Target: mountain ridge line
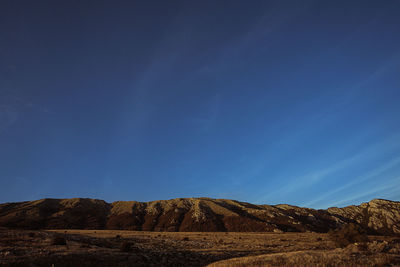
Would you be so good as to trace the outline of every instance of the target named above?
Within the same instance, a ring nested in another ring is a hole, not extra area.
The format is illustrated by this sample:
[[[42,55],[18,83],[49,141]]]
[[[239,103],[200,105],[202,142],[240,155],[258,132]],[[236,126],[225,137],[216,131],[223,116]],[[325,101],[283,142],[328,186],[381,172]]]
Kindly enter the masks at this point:
[[[107,202],[101,199],[83,198],[70,198],[66,199],[46,198],[32,201],[14,202],[0,204],[0,227],[28,229],[112,229],[146,231],[216,232],[220,231],[239,232],[318,232],[322,233],[330,230],[339,228],[348,223],[354,223],[359,225],[371,234],[400,235],[400,202],[382,199],[376,199],[357,205],[352,205],[340,208],[336,207],[330,207],[326,209],[315,209],[285,204],[270,205],[264,204],[255,204],[229,199],[216,199],[204,197],[198,198],[179,198],[144,202],[134,201],[119,201]]]

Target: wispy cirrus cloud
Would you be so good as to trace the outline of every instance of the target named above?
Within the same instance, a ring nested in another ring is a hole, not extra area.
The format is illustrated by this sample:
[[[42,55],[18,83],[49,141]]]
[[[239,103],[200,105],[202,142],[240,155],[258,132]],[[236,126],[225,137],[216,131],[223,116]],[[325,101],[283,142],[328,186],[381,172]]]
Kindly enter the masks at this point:
[[[398,189],[400,186],[400,177],[396,177],[394,178],[386,181],[383,185],[375,187],[373,189],[366,191],[364,191],[353,194],[353,196],[336,202],[331,203],[330,207],[331,206],[344,206],[348,205],[353,204],[356,202],[354,201],[360,200],[366,197],[383,198],[389,198],[395,194],[398,193]]]
[[[400,148],[400,144],[398,141],[400,138],[400,134],[396,134],[389,137],[385,140],[371,145],[357,153],[337,162],[334,162],[330,165],[305,174],[298,177],[294,177],[288,180],[286,186],[282,187],[271,194],[268,194],[269,197],[284,196],[288,196],[296,192],[305,190],[326,179],[334,179],[336,174],[352,167],[357,164],[366,164],[370,161],[389,152]],[[360,180],[352,179],[352,182],[346,187],[342,186],[335,190],[339,191],[350,186],[369,179],[391,168],[400,164],[400,158],[395,158],[390,162],[372,172]],[[259,203],[264,199],[260,199],[256,201]]]
[[[327,199],[336,194],[352,187],[360,184],[370,180],[374,178],[378,178],[386,172],[396,167],[400,166],[400,157],[397,157],[385,164],[379,167],[374,169],[363,175],[355,178],[348,183],[344,185],[329,192],[325,193],[321,196],[303,204],[304,206],[308,206],[308,207],[317,205],[323,203],[322,200]]]

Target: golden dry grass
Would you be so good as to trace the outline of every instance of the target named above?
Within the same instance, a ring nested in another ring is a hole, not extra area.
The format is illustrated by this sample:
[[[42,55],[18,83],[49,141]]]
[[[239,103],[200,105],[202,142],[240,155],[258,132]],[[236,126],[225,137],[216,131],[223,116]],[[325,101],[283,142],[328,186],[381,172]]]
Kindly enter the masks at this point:
[[[333,251],[304,251],[281,253],[230,259],[221,261],[208,265],[208,267],[241,267],[248,266],[252,267],[265,266],[323,266],[381,266],[400,266],[399,258],[395,255],[389,255],[380,253],[375,255],[353,254],[348,254],[335,250]]]
[[[108,230],[62,230],[40,231],[0,230],[0,266],[28,265],[32,264],[39,266],[56,263],[55,266],[74,266],[78,263],[83,266],[205,266],[214,262],[213,266],[344,266],[352,265],[363,266],[371,266],[389,263],[396,263],[397,259],[394,254],[400,255],[400,249],[393,246],[394,238],[378,236],[370,236],[370,246],[364,251],[359,247],[348,247],[344,249],[337,249],[327,234],[305,233],[243,233],[203,232],[152,232]],[[63,236],[66,240],[66,245],[53,245],[52,240],[55,236]],[[130,249],[122,249],[124,242],[131,244]]]
[[[255,256],[242,257],[219,261],[208,265],[208,267],[241,267],[248,266],[252,267],[263,266],[346,266],[400,266],[400,244],[399,240],[385,241],[380,240],[366,243],[357,243],[349,245],[344,248],[339,248],[331,250],[318,250],[300,251],[277,253]]]

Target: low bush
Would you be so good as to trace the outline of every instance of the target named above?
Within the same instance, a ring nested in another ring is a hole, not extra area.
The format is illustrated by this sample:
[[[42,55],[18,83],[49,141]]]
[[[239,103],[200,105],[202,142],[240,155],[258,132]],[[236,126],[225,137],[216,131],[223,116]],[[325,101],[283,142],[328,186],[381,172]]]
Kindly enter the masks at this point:
[[[132,243],[125,241],[121,244],[120,250],[123,252],[131,252],[132,250]]]
[[[348,245],[353,243],[357,243],[368,242],[369,240],[367,236],[366,231],[358,225],[353,223],[351,223],[343,226],[342,228],[334,230],[330,230],[328,233],[331,240],[339,247],[345,247]]]
[[[54,237],[52,241],[52,245],[66,245],[66,240],[65,238],[60,236],[55,236],[57,237]]]

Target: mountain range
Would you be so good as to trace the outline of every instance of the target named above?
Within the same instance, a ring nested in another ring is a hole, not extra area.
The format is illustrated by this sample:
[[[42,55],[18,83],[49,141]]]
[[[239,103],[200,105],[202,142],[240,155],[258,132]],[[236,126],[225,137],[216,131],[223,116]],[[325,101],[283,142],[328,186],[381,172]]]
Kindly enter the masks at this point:
[[[9,228],[36,229],[116,229],[146,231],[214,232],[218,231],[243,232],[324,232],[341,227],[348,223],[356,223],[366,230],[369,234],[400,235],[400,202],[381,199],[375,199],[357,206],[353,205],[341,208],[334,207],[322,210],[294,206],[285,204],[275,205],[257,205],[234,200],[203,198],[182,198],[147,202],[127,201],[119,201],[108,203],[102,200],[83,198],[75,198],[71,199],[44,199],[33,201],[0,204],[0,227]]]

